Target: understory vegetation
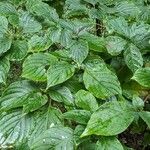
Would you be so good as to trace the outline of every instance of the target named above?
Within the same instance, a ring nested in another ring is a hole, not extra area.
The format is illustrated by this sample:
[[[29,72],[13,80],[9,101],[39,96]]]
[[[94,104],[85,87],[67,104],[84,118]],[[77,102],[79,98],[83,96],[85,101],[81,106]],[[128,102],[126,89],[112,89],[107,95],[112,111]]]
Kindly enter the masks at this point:
[[[150,149],[150,0],[0,0],[0,149],[5,150],[111,150],[143,150]]]

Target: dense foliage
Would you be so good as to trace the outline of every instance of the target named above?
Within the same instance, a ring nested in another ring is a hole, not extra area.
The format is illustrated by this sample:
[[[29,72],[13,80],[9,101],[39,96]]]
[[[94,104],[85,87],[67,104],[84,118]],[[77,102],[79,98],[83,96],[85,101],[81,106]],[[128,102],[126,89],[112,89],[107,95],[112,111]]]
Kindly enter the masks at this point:
[[[150,84],[150,1],[148,0],[59,0],[54,1],[50,0],[0,0],[0,84],[1,82],[0,91],[0,149],[29,150],[126,150],[133,149],[140,150],[148,148],[150,141]]]

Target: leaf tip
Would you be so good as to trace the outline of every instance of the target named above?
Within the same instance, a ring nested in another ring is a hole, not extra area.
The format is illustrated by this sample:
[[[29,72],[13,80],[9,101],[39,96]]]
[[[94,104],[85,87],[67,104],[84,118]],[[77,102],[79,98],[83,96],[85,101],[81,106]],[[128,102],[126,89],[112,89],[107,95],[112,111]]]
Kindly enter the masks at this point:
[[[81,134],[80,138],[82,138],[88,135],[89,135],[88,130],[86,128],[82,134]]]

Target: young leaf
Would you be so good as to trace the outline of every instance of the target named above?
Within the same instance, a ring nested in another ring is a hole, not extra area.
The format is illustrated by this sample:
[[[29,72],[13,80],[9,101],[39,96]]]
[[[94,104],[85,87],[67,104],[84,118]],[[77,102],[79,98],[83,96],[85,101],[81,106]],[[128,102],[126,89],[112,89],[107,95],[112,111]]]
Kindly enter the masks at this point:
[[[111,136],[116,135],[126,130],[130,124],[131,124],[134,119],[134,113],[131,107],[127,102],[123,101],[117,102],[119,101],[110,101],[112,102],[108,102],[99,107],[99,109],[91,115],[91,117],[84,132],[82,133],[82,137],[94,134],[96,135]]]
[[[2,83],[6,84],[6,81],[8,73],[10,69],[10,63],[8,59],[7,58],[3,58],[2,60],[1,58],[0,65],[0,83]]]
[[[85,41],[78,41],[74,42],[74,43],[70,48],[70,55],[73,60],[77,63],[80,64],[84,61],[88,54],[88,43]]]
[[[121,94],[122,92],[119,81],[118,82],[117,76],[106,67],[105,64],[101,63],[102,64],[97,67],[93,68],[91,67],[87,67],[85,70],[83,77],[84,82],[86,89],[88,89],[94,96],[98,98],[105,99],[117,94]]]
[[[94,150],[124,150],[124,149],[119,140],[115,137],[101,137],[100,139],[96,144],[96,149]]]
[[[134,74],[132,78],[132,79],[136,81],[141,85],[144,87],[150,88],[150,67],[145,67],[147,68],[142,68],[137,70]]]
[[[14,41],[12,45],[11,50],[9,54],[9,57],[11,61],[17,61],[21,60],[27,55],[28,47],[27,43],[28,42],[24,41],[16,40],[18,41]]]
[[[91,114],[89,111],[83,110],[72,110],[70,111],[69,111],[63,114],[63,118],[70,120],[72,120],[76,122],[81,124],[85,124],[85,126],[90,118]]]
[[[145,121],[149,128],[150,128],[150,112],[146,111],[143,111],[139,112],[140,117]]]
[[[74,150],[75,145],[73,136],[73,132],[72,129],[66,127],[62,127],[58,126],[57,127],[53,127],[47,130],[43,133],[38,136],[33,140],[31,141],[29,145],[30,149],[39,150],[43,149],[44,150],[53,149],[60,150],[64,149],[63,150],[67,149],[65,150]]]
[[[135,45],[131,44],[130,44],[128,48],[125,50],[124,55],[125,61],[127,65],[129,68],[130,70],[131,68],[132,72],[135,72],[137,69],[142,67],[143,65],[143,59],[141,53],[137,47]]]
[[[23,64],[23,68],[22,77],[24,77],[34,81],[46,81],[46,71],[45,67],[49,65],[51,65],[58,60],[57,59],[55,56],[54,56],[48,53],[36,53],[34,54],[33,54],[26,58],[26,59]]]
[[[94,96],[89,92],[84,90],[81,90],[77,92],[75,96],[75,101],[76,105],[80,108],[82,108],[86,110],[92,111],[96,111],[98,108],[98,104]]]
[[[5,111],[13,108],[23,107],[24,111],[25,112],[27,113],[31,111],[31,112],[39,108],[44,105],[47,101],[47,96],[43,95],[39,92],[38,91],[36,87],[34,86],[29,82],[25,80],[23,80],[21,81],[15,82],[10,85],[4,92],[1,98],[0,99],[1,105],[1,109]]]
[[[58,87],[51,90],[50,89],[49,95],[51,98],[52,99],[59,102],[63,102],[65,105],[74,106],[74,100],[73,96],[71,92],[68,87],[62,86],[64,87]]]
[[[64,82],[73,76],[73,75],[75,71],[75,70],[74,66],[66,62],[62,61],[57,63],[56,63],[50,66],[47,72],[47,90],[50,86],[51,87]]]

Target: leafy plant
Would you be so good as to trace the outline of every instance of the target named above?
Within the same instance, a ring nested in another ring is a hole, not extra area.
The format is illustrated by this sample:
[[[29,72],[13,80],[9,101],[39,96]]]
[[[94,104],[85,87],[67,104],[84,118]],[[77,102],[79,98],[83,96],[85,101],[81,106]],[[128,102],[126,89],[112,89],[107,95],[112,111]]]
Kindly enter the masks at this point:
[[[150,135],[149,129],[150,127],[150,66],[150,1],[148,0],[77,0],[71,0],[52,2],[48,0],[0,0],[0,81],[1,85],[0,110],[0,149],[29,150],[46,150],[53,149],[60,150],[64,149],[69,150],[124,150],[132,148],[135,149],[145,149],[150,143],[148,139]],[[138,134],[145,139],[136,146],[125,141],[123,139],[127,134],[131,135]]]

